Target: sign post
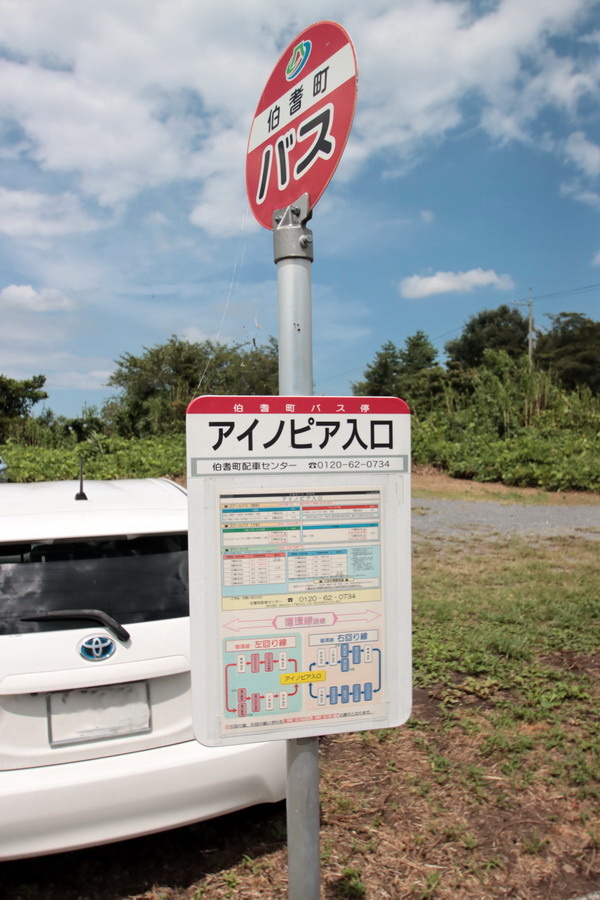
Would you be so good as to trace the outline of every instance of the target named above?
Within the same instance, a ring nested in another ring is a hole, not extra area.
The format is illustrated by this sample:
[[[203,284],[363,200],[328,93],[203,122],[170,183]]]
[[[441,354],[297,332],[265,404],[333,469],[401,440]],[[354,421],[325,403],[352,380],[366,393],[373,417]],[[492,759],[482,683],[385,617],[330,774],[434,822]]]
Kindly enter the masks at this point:
[[[313,397],[311,279],[313,236],[306,223],[333,174],[348,138],[355,107],[357,73],[354,49],[345,29],[333,22],[320,22],[304,30],[285,50],[267,83],[256,110],[248,143],[246,175],[249,202],[257,221],[273,232],[279,311],[279,397],[199,397],[189,405],[187,427],[192,647],[202,645],[202,651],[192,655],[193,716],[196,739],[210,746],[286,739],[287,753],[288,900],[320,900],[318,737],[322,735],[399,725],[410,715],[411,632],[410,621],[410,422],[408,406],[395,397]]]
[[[313,259],[313,233],[304,226],[309,217],[309,195],[305,193],[288,207],[273,213],[274,261],[277,267],[279,335],[279,395],[311,395],[313,391],[312,331],[312,294],[311,267]],[[320,794],[319,787],[318,736],[287,740],[286,814],[288,857],[288,900],[320,900]]]
[[[257,221],[274,232],[274,259],[277,266],[279,321],[279,395],[311,395],[313,391],[311,281],[312,233],[305,227],[314,207],[334,173],[348,138],[356,105],[357,71],[354,48],[346,31],[334,22],[320,22],[304,30],[286,49],[274,69],[259,101],[248,142],[246,177],[249,202]],[[287,813],[289,900],[319,900],[319,837],[318,738],[288,740]]]

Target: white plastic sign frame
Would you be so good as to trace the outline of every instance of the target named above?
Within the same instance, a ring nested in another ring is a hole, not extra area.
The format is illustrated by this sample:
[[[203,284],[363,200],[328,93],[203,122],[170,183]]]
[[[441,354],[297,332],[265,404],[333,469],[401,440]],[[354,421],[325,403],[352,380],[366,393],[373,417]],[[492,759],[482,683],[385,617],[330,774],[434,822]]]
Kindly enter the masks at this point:
[[[210,747],[398,726],[407,720],[411,707],[410,413],[399,398],[208,396],[191,401],[187,417],[187,451],[193,724],[196,740]]]

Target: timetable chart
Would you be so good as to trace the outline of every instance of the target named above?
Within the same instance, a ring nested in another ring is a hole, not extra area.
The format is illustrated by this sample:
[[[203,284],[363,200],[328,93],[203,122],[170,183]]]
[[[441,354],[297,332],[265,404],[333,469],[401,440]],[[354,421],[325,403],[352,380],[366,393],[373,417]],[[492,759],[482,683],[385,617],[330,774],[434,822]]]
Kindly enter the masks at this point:
[[[285,561],[285,553],[258,553],[254,554],[226,553],[223,557],[223,581],[225,586],[229,587],[242,585],[281,584],[285,583],[286,576]]]
[[[335,521],[339,518],[340,521],[345,522],[372,517],[378,518],[379,512],[379,503],[363,503],[357,502],[350,504],[337,504],[333,502],[323,505],[311,502],[307,502],[303,509],[303,518],[305,522],[312,522]]]
[[[288,571],[290,579],[300,579],[326,577],[337,577],[348,576],[348,555],[345,549],[326,549],[324,550],[292,551],[288,554]]]
[[[292,602],[314,605],[319,602],[372,602],[380,600],[381,562],[381,497],[378,489],[296,493],[220,495],[221,585],[222,608],[228,610],[239,608],[285,606]]]

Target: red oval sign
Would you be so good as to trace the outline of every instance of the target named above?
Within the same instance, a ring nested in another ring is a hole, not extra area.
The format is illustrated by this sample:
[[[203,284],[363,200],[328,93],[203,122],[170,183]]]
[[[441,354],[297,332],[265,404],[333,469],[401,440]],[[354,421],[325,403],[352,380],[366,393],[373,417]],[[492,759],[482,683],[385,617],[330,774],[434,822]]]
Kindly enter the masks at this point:
[[[246,163],[246,183],[249,202],[256,219],[265,227],[271,230],[273,211],[287,207],[305,193],[309,194],[309,210],[314,207],[332,177],[341,157],[349,135],[355,110],[357,90],[357,66],[354,48],[348,33],[337,23],[325,21],[311,25],[292,41],[281,56],[264,88],[255,113],[248,143]]]

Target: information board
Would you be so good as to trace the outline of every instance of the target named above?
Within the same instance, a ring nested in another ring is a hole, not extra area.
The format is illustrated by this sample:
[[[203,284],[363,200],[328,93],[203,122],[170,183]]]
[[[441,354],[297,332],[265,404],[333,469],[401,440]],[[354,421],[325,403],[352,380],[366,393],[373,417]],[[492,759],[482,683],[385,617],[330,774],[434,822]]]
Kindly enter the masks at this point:
[[[410,571],[410,419],[406,405],[396,398],[202,397],[189,405],[187,426],[190,586],[194,728],[198,741],[211,746],[386,727],[403,723],[410,713],[411,676]]]

